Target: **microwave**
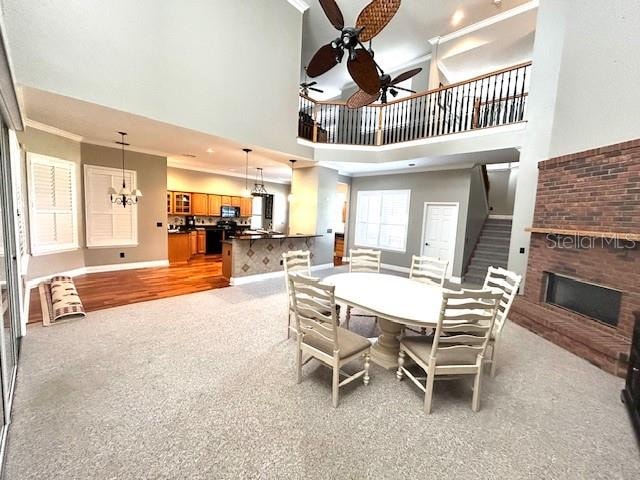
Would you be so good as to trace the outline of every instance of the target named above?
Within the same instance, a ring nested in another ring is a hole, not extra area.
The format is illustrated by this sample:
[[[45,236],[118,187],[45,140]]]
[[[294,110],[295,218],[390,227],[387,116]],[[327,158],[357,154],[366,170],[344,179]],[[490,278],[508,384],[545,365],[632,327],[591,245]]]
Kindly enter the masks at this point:
[[[236,218],[240,217],[240,209],[239,207],[229,206],[226,205],[221,207],[221,215],[219,215],[223,218]]]

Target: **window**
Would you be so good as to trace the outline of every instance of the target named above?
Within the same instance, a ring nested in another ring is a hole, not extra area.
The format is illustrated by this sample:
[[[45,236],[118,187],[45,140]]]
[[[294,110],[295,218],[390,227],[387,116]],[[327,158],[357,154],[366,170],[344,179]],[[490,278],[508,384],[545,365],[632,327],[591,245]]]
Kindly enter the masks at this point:
[[[78,249],[76,190],[76,163],[43,155],[28,153],[29,175],[28,179],[29,195],[31,251],[33,255],[40,255],[65,250]]]
[[[131,205],[125,206],[113,204],[108,193],[110,188],[120,191],[122,187],[122,170],[86,164],[84,169],[85,181],[86,242],[88,248],[126,246],[135,246],[138,244],[137,205]],[[137,188],[135,171],[125,170],[124,177],[126,188],[132,191]]]
[[[358,246],[371,247],[405,253],[410,199],[410,190],[388,190],[386,191],[359,191],[357,197],[357,205],[355,243]]]

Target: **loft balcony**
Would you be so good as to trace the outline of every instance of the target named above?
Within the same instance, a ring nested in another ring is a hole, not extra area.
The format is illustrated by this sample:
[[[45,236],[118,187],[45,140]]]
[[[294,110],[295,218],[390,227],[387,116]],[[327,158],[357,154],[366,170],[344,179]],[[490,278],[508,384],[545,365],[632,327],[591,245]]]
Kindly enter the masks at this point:
[[[317,101],[301,94],[299,100],[298,138],[315,144],[361,146],[380,146],[398,144],[458,133],[475,131],[525,122],[527,109],[531,69],[531,61],[460,82],[392,101],[385,104],[375,104],[357,109],[349,109],[343,101]]]

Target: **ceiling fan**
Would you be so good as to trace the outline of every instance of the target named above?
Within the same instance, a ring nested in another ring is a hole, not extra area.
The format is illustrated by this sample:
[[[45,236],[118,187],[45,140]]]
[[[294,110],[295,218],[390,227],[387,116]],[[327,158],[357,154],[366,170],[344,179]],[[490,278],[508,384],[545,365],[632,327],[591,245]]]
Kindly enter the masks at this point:
[[[415,91],[398,86],[398,84],[403,82],[413,77],[422,71],[422,68],[415,68],[399,75],[392,79],[390,75],[384,73],[379,77],[380,83],[380,89],[372,95],[361,89],[359,90],[348,99],[346,103],[347,107],[351,109],[357,109],[368,105],[380,99],[382,104],[386,104],[388,100],[388,94],[390,94],[395,98],[398,94],[398,90],[404,91],[412,93],[416,93]]]
[[[310,83],[304,82],[300,84],[300,92],[305,96],[309,96],[309,91],[312,91],[320,93],[324,93],[324,90],[319,89],[313,87],[318,83],[314,81]]]
[[[375,94],[382,88],[378,70],[382,71],[376,63],[371,52],[363,44],[379,34],[390,21],[399,9],[401,0],[373,0],[361,11],[356,21],[356,27],[345,27],[343,15],[335,0],[319,0],[321,6],[332,25],[340,32],[340,36],[331,42],[321,47],[312,58],[307,68],[308,75],[313,78],[325,73],[342,61],[346,50],[348,54],[347,68],[351,76],[360,89],[371,95]]]

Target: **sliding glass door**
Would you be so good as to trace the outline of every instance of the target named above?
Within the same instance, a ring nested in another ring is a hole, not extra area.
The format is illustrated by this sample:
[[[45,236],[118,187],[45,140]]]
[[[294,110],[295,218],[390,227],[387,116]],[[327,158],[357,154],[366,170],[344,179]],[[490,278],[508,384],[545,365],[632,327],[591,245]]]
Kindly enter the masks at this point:
[[[0,331],[0,384],[2,391],[2,397],[0,403],[0,410],[2,414],[0,426],[2,435],[1,437],[0,450],[4,448],[6,432],[10,419],[11,406],[16,375],[19,344],[19,320],[20,316],[17,254],[17,244],[11,186],[11,165],[9,151],[9,139],[7,127],[2,124],[0,142],[0,309],[2,317],[2,327]]]

